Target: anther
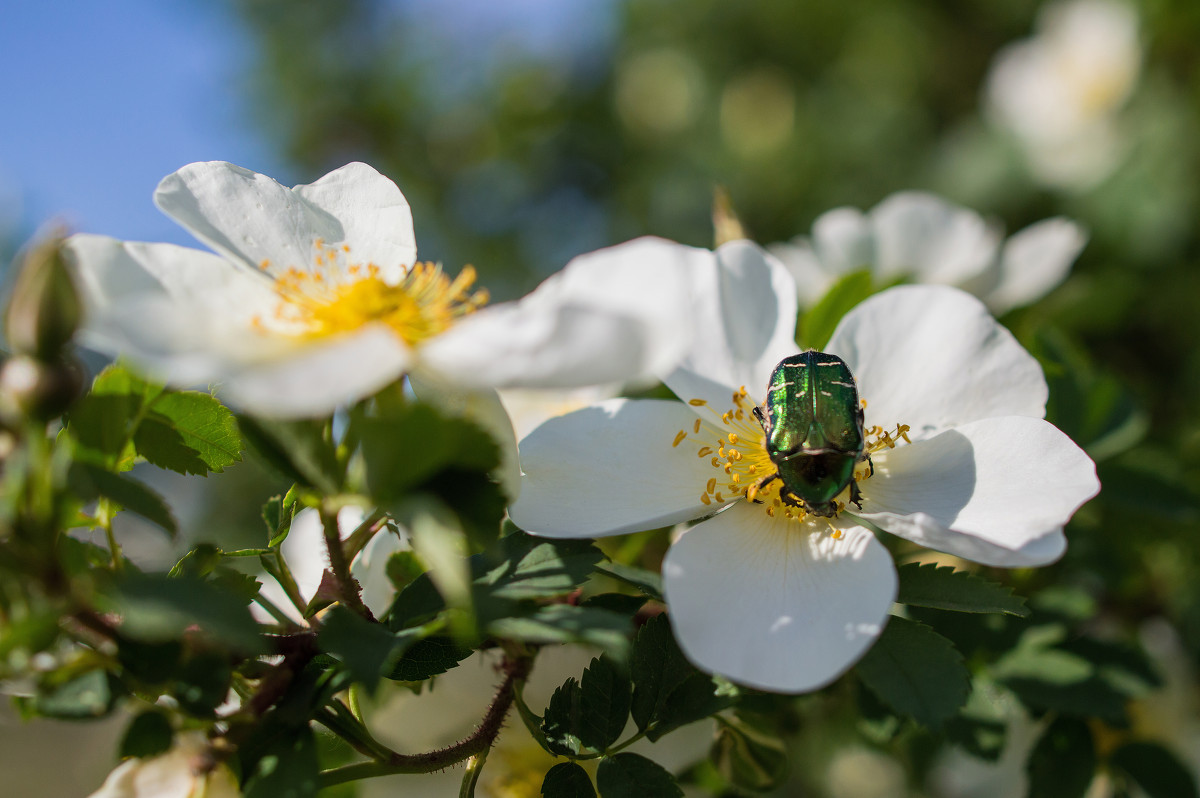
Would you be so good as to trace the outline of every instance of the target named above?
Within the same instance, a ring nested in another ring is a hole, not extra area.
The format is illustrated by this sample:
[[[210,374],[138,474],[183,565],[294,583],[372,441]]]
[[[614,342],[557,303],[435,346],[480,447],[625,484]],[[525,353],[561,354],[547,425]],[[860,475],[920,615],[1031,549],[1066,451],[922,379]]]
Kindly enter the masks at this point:
[[[700,495],[700,499],[704,505],[711,505],[711,500],[705,492]]]
[[[706,446],[701,448],[698,452],[698,456],[702,458],[711,455],[713,451],[711,447]]]
[[[699,434],[701,427],[701,420],[698,418],[694,421],[693,428],[694,433]]]
[[[680,430],[675,437],[672,446],[677,447],[682,441],[686,439],[688,433],[684,430]]]
[[[714,493],[716,489],[716,478],[710,478],[707,483],[706,488],[706,492],[710,494]]]
[[[730,433],[728,436],[728,440],[730,445],[737,445],[739,438],[736,433]]]
[[[688,404],[692,406],[703,406],[707,404],[707,400],[696,398],[688,400]]]

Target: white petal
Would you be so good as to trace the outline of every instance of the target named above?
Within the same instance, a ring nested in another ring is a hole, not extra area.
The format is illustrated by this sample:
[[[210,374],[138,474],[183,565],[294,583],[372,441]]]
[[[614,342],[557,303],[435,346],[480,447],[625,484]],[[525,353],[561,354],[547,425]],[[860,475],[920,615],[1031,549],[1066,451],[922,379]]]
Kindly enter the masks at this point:
[[[392,554],[411,549],[406,541],[388,528],[376,533],[351,564],[351,574],[360,584],[363,602],[375,616],[379,617],[389,609],[397,591],[387,574],[387,563]],[[344,536],[353,531],[362,521],[363,516],[360,509],[357,520],[349,519],[342,521],[347,510],[360,508],[344,508],[338,515],[339,528]]]
[[[887,427],[900,423],[910,425],[914,436],[927,437],[942,429],[978,419],[1002,415],[1044,416],[1048,390],[1039,364],[1004,327],[998,324],[979,300],[957,289],[937,286],[898,286],[867,299],[842,318],[826,349],[844,358],[858,382],[860,396],[867,401],[867,424]]]
[[[977,276],[989,267],[995,258],[1000,238],[998,231],[990,227],[978,214],[950,203],[934,195],[917,192],[901,192],[890,196],[871,211],[871,218],[875,232],[879,273],[884,279],[912,273],[918,282],[952,284],[965,282]]]
[[[1087,241],[1087,235],[1081,226],[1064,218],[1058,217],[1036,223],[1015,234],[1006,241],[999,263],[999,282],[995,289],[982,298],[997,314],[1038,300],[1063,281]]]
[[[507,389],[499,392],[499,397],[515,431],[517,439],[522,439],[547,419],[559,416],[617,396],[621,393],[621,384],[606,384],[572,389]]]
[[[719,412],[732,407],[731,393],[744,385],[753,397],[763,394],[772,369],[785,357],[798,351],[795,341],[797,297],[794,281],[784,266],[756,245],[746,241],[735,241],[722,246],[708,259],[696,264],[691,273],[693,312],[690,329],[676,331],[676,335],[689,342],[689,349],[680,366],[663,380],[680,399],[705,399]]]
[[[657,528],[693,519],[718,509],[701,501],[708,479],[716,474],[708,459],[699,458],[693,445],[671,446],[678,430],[691,428],[696,417],[686,405],[672,401],[615,399],[544,422],[519,444],[523,475],[520,497],[508,511],[514,523],[533,534],[549,537],[578,538],[605,536]]]
[[[868,217],[856,208],[845,207],[831,210],[818,217],[813,223],[813,247],[828,272],[837,276],[864,269],[873,269],[877,262],[875,233]]]
[[[779,260],[791,273],[796,284],[800,308],[809,308],[816,304],[833,284],[835,276],[827,272],[825,267],[814,251],[809,241],[804,236],[799,236],[788,242],[769,245],[768,252]]]
[[[222,377],[220,363],[226,359],[253,359],[261,336],[246,334],[255,316],[272,313],[276,298],[267,280],[211,253],[165,244],[122,242],[107,237],[79,234],[68,239],[65,250],[74,267],[86,309],[85,343],[101,351],[128,357],[174,384],[189,385]]]
[[[229,365],[230,370],[218,392],[233,405],[254,414],[277,417],[313,417],[331,414],[338,406],[366,398],[402,376],[411,361],[411,351],[388,328],[371,324],[352,334],[302,346],[264,361]]]
[[[255,269],[266,261],[274,271],[294,267],[305,270],[314,268],[314,243],[319,237],[329,246],[345,244],[351,247],[350,258],[364,263],[373,262],[388,271],[414,262],[416,254],[410,207],[395,184],[365,164],[353,163],[332,172],[312,184],[290,189],[267,177],[225,162],[192,163],[162,180],[153,197],[158,207],[219,253]]]
[[[669,550],[663,565],[665,594],[676,636],[686,656],[702,668],[750,686],[781,692],[800,692],[820,688],[837,678],[865,652],[880,632],[896,594],[896,574],[889,554],[868,530],[858,526],[846,527],[840,540],[832,539],[829,524],[819,518],[802,524],[770,518],[758,507],[742,501],[688,531]]]
[[[874,456],[875,475],[860,483],[864,508],[855,514],[886,530],[929,547],[988,564],[1010,564],[1000,561],[1044,538],[1050,537],[1023,553],[1025,558],[1044,556],[1055,558],[1060,554],[1055,536],[1080,506],[1100,490],[1093,461],[1063,433],[1044,420],[1012,416],[972,422],[911,445],[902,445]]]
[[[576,257],[559,273],[549,278],[523,300],[482,309],[426,343],[420,352],[426,365],[458,384],[475,387],[563,388],[628,380],[660,373],[675,366],[687,341],[680,333],[690,312],[685,281],[706,252],[650,237]]]

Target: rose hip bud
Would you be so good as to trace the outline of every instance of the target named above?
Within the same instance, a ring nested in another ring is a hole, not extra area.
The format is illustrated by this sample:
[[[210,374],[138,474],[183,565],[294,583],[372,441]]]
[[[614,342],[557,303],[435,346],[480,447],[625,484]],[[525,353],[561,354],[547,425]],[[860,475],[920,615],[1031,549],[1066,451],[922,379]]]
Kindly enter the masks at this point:
[[[61,238],[56,236],[40,243],[27,253],[16,280],[6,313],[4,330],[11,352],[16,355],[27,355],[45,362],[57,362],[80,324],[81,308],[77,291],[61,252]]]

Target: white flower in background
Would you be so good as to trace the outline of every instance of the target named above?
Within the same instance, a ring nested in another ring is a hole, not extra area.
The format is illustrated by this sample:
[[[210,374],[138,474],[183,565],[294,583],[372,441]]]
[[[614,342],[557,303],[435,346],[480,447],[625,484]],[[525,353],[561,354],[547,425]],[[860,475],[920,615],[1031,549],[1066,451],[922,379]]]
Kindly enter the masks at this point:
[[[178,736],[172,748],[160,756],[144,759],[131,759],[124,762],[111,773],[100,788],[89,798],[238,798],[241,794],[235,777],[228,767],[222,764],[214,767],[208,757],[205,737],[199,733],[186,733]]]
[[[1039,365],[975,298],[953,288],[926,286],[898,286],[866,300],[842,320],[825,351],[844,358],[866,403],[867,461],[856,468],[862,508],[849,504],[849,489],[838,498],[843,510],[829,519],[780,503],[779,481],[762,482],[776,470],[766,454],[762,427],[751,414],[779,360],[795,353],[796,289],[785,267],[748,242],[732,242],[693,267],[695,325],[683,364],[663,380],[685,402],[615,399],[546,422],[521,442],[522,493],[509,512],[516,525],[547,537],[586,538],[634,532],[703,518],[671,546],[663,564],[665,595],[681,649],[700,667],[754,687],[787,692],[812,690],[830,682],[859,658],[879,634],[896,594],[896,574],[888,552],[864,523],[959,557],[1002,567],[1053,562],[1066,548],[1062,528],[1077,508],[1099,490],[1093,463],[1071,440],[1043,419],[1047,388]]]
[[[214,382],[231,405],[266,416],[314,416],[363,398],[412,370],[461,388],[483,389],[512,386],[563,388],[619,381],[669,367],[680,351],[682,277],[671,246],[653,239],[580,257],[519,302],[484,307],[488,294],[474,288],[475,271],[467,266],[453,279],[434,264],[418,262],[410,207],[396,185],[367,165],[352,162],[311,184],[288,188],[267,177],[224,162],[194,163],[163,179],[155,193],[156,205],[213,249],[217,254],[165,244],[123,242],[96,235],[76,235],[67,240],[88,312],[84,341],[102,352],[124,356],[175,386]],[[659,253],[655,269],[640,268],[647,253]]]
[[[494,652],[477,652],[450,671],[434,678],[430,686],[419,694],[384,682],[370,704],[364,707],[365,719],[374,736],[394,750],[406,753],[430,751],[447,746],[469,735],[478,725],[501,680],[497,667],[499,656]],[[562,760],[547,753],[537,744],[513,709],[489,753],[474,794],[480,798],[536,798],[547,770]],[[522,690],[526,702],[537,712],[547,705],[554,690],[570,677],[578,678],[598,651],[581,645],[549,645],[539,649],[529,681]],[[653,743],[643,739],[627,749],[647,757],[675,773],[705,758],[715,735],[712,720],[688,724]],[[359,787],[362,798],[388,798],[456,795],[464,771],[458,766],[433,774],[410,774],[367,780]],[[631,723],[623,738],[637,732]],[[579,764],[591,770],[593,764],[585,761]]]
[[[1132,5],[1118,0],[1072,0],[1046,6],[1039,15],[1035,36],[1012,44],[997,53],[988,76],[985,90],[988,112],[996,121],[1013,132],[1025,153],[1035,177],[1051,186],[1086,188],[1101,181],[1117,166],[1125,151],[1116,116],[1132,93],[1139,76],[1142,54],[1138,38],[1138,14]]]
[[[1000,229],[973,211],[927,193],[910,191],[893,194],[866,213],[848,206],[823,213],[814,222],[811,237],[802,236],[770,248],[795,276],[802,308],[814,305],[840,277],[861,270],[868,270],[878,285],[901,279],[916,283],[953,285],[980,297],[996,314],[1036,301],[1062,282],[1086,241],[1087,235],[1079,225],[1060,216],[1035,223],[1005,239]]]

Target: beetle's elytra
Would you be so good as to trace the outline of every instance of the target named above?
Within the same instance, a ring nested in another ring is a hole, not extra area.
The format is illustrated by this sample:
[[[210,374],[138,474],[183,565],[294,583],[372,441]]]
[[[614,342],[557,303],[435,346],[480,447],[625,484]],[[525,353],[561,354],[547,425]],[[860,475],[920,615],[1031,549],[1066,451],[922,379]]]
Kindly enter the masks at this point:
[[[828,517],[838,512],[836,497],[850,485],[850,500],[858,504],[858,493],[854,478],[855,464],[866,459],[863,411],[854,379],[845,362],[836,355],[810,350],[781,360],[771,374],[765,402],[753,411],[766,432],[766,451],[778,471],[761,482],[759,488],[776,479],[781,480],[780,499],[793,506],[803,506],[807,513]]]

